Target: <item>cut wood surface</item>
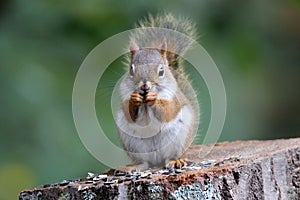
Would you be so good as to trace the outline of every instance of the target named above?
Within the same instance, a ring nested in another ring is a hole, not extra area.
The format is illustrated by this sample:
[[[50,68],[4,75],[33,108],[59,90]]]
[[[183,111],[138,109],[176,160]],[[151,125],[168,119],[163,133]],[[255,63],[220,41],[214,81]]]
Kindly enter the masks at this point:
[[[300,138],[295,139],[260,141],[241,141],[217,143],[207,156],[203,158],[199,157],[199,152],[208,150],[211,146],[195,145],[190,148],[183,157],[190,162],[180,169],[154,169],[143,171],[136,171],[129,174],[121,171],[110,170],[107,174],[99,174],[89,173],[87,177],[73,180],[66,180],[59,183],[45,185],[34,189],[26,190],[21,192],[19,198],[24,200],[31,199],[145,199],[257,199],[273,200],[277,199],[296,200],[300,199]]]

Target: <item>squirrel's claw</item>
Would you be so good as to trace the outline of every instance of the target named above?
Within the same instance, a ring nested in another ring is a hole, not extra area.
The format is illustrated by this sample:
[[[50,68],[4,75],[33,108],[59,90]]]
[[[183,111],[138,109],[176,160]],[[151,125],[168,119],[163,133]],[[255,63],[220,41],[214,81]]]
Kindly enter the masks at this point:
[[[145,103],[146,101],[147,105],[151,105],[155,104],[155,102],[157,98],[157,92],[150,92],[146,94]]]
[[[138,104],[144,103],[143,102],[143,98],[140,94],[136,93],[132,93],[130,99],[131,102],[137,105]]]
[[[171,168],[181,169],[183,167],[187,165],[187,162],[182,159],[176,159],[178,160],[173,160],[169,161],[169,162],[166,166],[166,168],[170,169]]]

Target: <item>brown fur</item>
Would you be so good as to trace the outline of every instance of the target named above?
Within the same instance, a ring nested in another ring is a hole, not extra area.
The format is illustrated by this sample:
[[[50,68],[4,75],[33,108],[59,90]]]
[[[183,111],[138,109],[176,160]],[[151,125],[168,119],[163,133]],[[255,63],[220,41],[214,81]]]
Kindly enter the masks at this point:
[[[162,122],[169,122],[175,118],[181,109],[183,105],[176,96],[170,101],[169,101],[165,99],[157,99],[154,104],[152,108],[156,114],[156,117]]]
[[[152,97],[158,94],[156,93],[151,93],[151,98],[146,97],[146,101],[143,102],[146,103],[151,106],[151,107],[156,115],[157,119],[162,122],[169,122],[175,118],[183,106],[183,105],[187,103],[186,101],[187,101],[183,96],[181,97],[174,96],[174,98],[170,101],[162,98],[158,99],[157,100],[156,97]],[[132,93],[131,98],[123,102],[122,107],[123,110],[126,118],[129,123],[132,123],[136,121],[138,114],[138,110],[143,101],[140,101],[141,94],[140,96],[138,93]],[[179,100],[183,98],[185,100],[181,101]]]

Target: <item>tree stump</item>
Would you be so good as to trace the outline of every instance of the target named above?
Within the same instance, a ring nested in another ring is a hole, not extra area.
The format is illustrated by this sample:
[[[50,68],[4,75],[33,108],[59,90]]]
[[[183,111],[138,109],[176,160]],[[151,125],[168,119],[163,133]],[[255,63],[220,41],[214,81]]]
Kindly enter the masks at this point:
[[[36,199],[137,199],[248,199],[268,199],[273,200],[277,199],[296,200],[300,199],[300,138],[294,139],[262,141],[241,141],[217,143],[211,152],[204,158],[198,158],[199,151],[209,148],[209,146],[197,145],[192,146],[185,154],[185,159],[189,160],[188,165],[179,169],[153,169],[145,171],[136,171],[129,174],[121,171],[111,170],[105,174],[95,174],[89,173],[87,177],[73,180],[66,180],[62,182],[54,184],[50,184],[21,192],[19,198],[23,200]]]

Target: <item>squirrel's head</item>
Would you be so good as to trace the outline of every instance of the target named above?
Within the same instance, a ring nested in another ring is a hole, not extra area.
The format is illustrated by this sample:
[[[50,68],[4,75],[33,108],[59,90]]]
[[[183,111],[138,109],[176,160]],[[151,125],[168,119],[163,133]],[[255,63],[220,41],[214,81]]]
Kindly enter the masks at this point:
[[[134,82],[136,92],[144,94],[150,91],[156,91],[158,92],[164,90],[173,91],[177,86],[177,84],[168,65],[169,65],[166,55],[165,47],[163,45],[161,49],[149,48],[138,48],[135,44],[131,44],[130,48],[131,54],[131,60],[129,70],[129,75],[130,79]]]

